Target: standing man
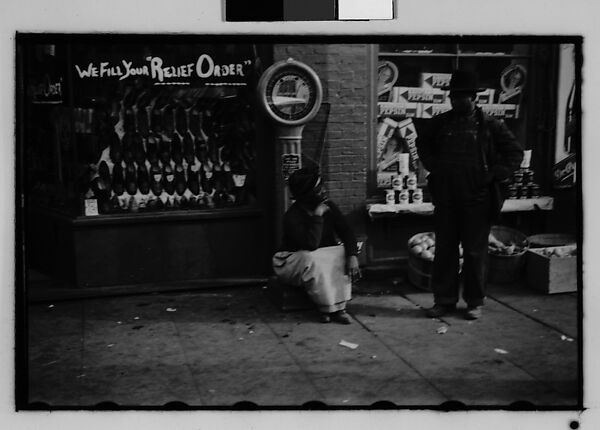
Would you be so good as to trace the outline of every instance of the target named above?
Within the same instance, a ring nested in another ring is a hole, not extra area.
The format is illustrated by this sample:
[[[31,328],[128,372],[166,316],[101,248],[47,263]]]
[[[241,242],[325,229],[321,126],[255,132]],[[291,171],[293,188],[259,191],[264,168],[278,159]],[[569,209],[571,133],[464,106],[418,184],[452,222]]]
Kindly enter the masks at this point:
[[[452,110],[430,120],[419,133],[417,144],[419,154],[426,169],[430,171],[428,185],[435,206],[434,217],[436,248],[432,277],[432,285],[435,305],[426,311],[429,317],[440,317],[455,310],[459,297],[459,244],[462,243],[464,254],[463,276],[464,281],[463,298],[467,305],[465,319],[476,319],[481,317],[487,279],[487,255],[488,241],[491,225],[499,215],[503,200],[500,184],[507,181],[520,164],[523,156],[523,149],[504,123],[486,115],[475,103],[477,93],[483,91],[478,85],[476,74],[465,70],[458,70],[453,73],[448,87]]]
[[[317,172],[304,168],[293,172],[288,179],[288,187],[295,201],[286,212],[284,216],[283,239],[281,250],[274,255],[272,260],[275,276],[284,283],[304,288],[320,312],[320,321],[324,323],[332,321],[350,325],[351,321],[345,310],[346,303],[351,297],[351,284],[360,277],[357,244],[354,234],[337,205],[327,198],[322,188],[321,177]]]

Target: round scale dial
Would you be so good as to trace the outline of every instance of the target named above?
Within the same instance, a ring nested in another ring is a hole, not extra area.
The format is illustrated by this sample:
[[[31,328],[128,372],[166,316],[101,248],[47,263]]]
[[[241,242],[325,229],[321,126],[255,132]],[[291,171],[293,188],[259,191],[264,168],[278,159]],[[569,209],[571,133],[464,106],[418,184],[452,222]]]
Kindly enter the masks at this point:
[[[321,104],[322,92],[320,81],[314,71],[304,64],[293,60],[275,63],[262,75],[258,88],[259,94],[263,107],[270,116],[278,122],[289,125],[299,125],[307,122],[315,116]]]

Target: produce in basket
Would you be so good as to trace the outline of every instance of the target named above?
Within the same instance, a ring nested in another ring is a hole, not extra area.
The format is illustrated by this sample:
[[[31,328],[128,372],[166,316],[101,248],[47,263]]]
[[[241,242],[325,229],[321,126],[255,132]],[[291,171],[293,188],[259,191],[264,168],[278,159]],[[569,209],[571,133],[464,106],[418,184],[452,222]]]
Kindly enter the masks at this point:
[[[575,256],[577,255],[577,246],[564,246],[562,247],[545,248],[541,250],[541,251],[544,256],[551,258],[559,258]]]
[[[524,250],[524,246],[520,246],[512,241],[508,243],[504,243],[496,238],[491,232],[488,237],[488,251],[490,254],[497,255],[508,256],[521,254]]]
[[[436,247],[435,240],[435,235],[432,233],[425,233],[423,234],[414,236],[408,243],[411,253],[427,261],[434,261]],[[462,246],[459,246],[459,254],[461,258],[463,255],[463,251]]]

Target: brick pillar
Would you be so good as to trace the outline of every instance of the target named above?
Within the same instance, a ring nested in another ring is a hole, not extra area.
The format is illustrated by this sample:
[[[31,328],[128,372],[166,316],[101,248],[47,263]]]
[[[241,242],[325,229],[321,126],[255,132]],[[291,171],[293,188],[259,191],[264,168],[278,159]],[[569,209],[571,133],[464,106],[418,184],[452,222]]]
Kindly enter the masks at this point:
[[[321,164],[325,184],[331,198],[349,218],[359,236],[364,230],[365,200],[367,196],[367,182],[369,131],[368,120],[370,83],[368,74],[370,57],[367,44],[292,44],[292,45],[274,45],[274,61],[280,61],[291,57],[312,67],[319,76],[323,86],[323,103],[329,103],[330,107]],[[316,119],[307,124],[303,138],[303,154],[311,158],[318,156],[318,138],[323,126],[323,116],[321,111]]]

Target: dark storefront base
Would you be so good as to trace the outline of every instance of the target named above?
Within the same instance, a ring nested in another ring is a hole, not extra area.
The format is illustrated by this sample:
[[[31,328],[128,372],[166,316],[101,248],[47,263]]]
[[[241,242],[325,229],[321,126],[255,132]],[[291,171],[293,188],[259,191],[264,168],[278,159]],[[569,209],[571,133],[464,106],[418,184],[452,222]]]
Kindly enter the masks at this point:
[[[262,211],[258,209],[215,210],[209,213],[180,211],[171,213],[122,215],[106,217],[69,217],[43,209],[33,208],[28,212],[26,238],[27,266],[66,281],[77,287],[95,287],[166,283],[186,281],[232,278],[242,279],[268,275],[269,270],[263,224]]]

